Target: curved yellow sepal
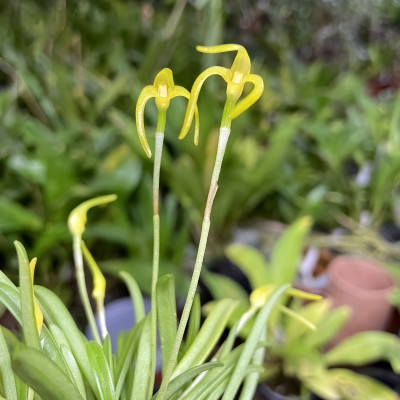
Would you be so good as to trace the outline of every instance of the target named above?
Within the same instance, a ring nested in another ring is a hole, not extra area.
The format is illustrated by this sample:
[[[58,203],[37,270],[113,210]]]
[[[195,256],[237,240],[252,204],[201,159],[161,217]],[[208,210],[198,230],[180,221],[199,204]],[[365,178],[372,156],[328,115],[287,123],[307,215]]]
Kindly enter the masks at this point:
[[[100,196],[86,201],[82,203],[72,210],[68,218],[68,226],[71,234],[75,237],[81,237],[84,231],[87,220],[87,213],[90,208],[100,205],[106,204],[110,202],[115,201],[118,197],[114,194],[110,195]]]
[[[137,130],[140,142],[147,156],[150,158],[152,154],[145,134],[144,123],[144,109],[146,104],[149,99],[156,96],[156,89],[152,86],[146,86],[141,92],[138,99],[135,113]]]
[[[187,107],[183,125],[181,131],[179,135],[179,139],[183,139],[187,134],[189,130],[192,123],[193,117],[196,111],[197,107],[197,102],[200,91],[203,84],[207,78],[213,75],[219,75],[224,78],[225,81],[228,81],[229,77],[229,69],[222,67],[214,66],[210,67],[201,73],[196,79],[192,87],[190,94],[189,102]],[[197,141],[198,143],[198,136]]]
[[[194,105],[195,125],[194,142],[196,146],[198,145],[199,135],[199,117],[198,108],[196,104]],[[182,87],[175,87],[175,95],[172,97],[180,96],[184,97],[190,100],[190,92],[186,89]],[[179,139],[183,139],[180,137],[179,135]]]
[[[264,90],[264,84],[263,80],[259,75],[250,74],[244,77],[244,82],[251,82],[254,86],[252,91],[244,98],[237,103],[230,114],[231,119],[234,119],[254,104],[261,96]]]

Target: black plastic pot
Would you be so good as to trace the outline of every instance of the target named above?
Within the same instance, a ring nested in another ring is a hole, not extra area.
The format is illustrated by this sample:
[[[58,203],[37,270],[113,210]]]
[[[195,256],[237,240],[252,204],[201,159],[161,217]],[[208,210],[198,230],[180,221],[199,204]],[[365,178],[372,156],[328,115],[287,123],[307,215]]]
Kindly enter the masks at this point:
[[[299,399],[296,397],[283,395],[278,393],[271,389],[268,385],[264,384],[260,384],[257,389],[257,397],[254,398],[257,400],[294,400]]]

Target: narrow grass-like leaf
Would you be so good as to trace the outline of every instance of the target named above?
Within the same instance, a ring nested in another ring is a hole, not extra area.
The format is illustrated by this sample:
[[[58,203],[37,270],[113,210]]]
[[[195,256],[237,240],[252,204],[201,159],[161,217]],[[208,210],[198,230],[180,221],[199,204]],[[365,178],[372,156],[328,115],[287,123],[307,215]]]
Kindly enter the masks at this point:
[[[180,398],[179,400],[197,400],[204,399],[208,400],[211,398],[219,399],[227,385],[236,363],[244,346],[240,345],[220,359],[220,362],[224,364],[222,368],[209,370],[206,374],[192,384]]]
[[[118,343],[122,345],[121,351],[118,347],[118,353],[116,369],[116,374],[117,380],[115,394],[116,399],[119,399],[127,376],[128,370],[132,365],[133,358],[138,346],[145,321],[146,320],[142,320],[139,324],[134,327],[129,333],[125,341]]]
[[[202,373],[206,372],[214,368],[219,368],[224,366],[224,364],[220,362],[214,362],[205,363],[201,365],[192,368],[173,379],[169,384],[165,396],[167,400],[169,398],[179,391],[192,380],[198,376]],[[152,400],[156,400],[156,395],[152,396]]]
[[[151,344],[151,315],[149,314],[145,320],[143,330],[141,334],[136,362],[131,398],[133,400],[147,400],[152,394],[148,393],[150,374],[151,376],[151,364],[157,361],[151,359],[151,350],[150,352]]]
[[[174,370],[173,377],[176,377],[190,368],[200,364],[205,360],[213,349],[219,339],[229,320],[231,314],[239,303],[237,301],[230,299],[225,299],[218,302],[204,322],[196,338],[188,350]]]
[[[58,326],[63,332],[69,343],[71,350],[81,369],[93,390],[95,390],[96,386],[93,375],[92,369],[86,353],[86,349],[85,344],[87,340],[80,331],[76,325],[69,312],[61,300],[50,290],[40,286],[35,286],[35,293],[45,318],[48,323],[52,323]]]
[[[17,375],[40,395],[43,400],[83,400],[82,396],[64,372],[50,359],[40,351],[32,348],[24,347],[17,349],[12,359],[12,366]]]
[[[259,312],[255,320],[254,324],[246,341],[240,356],[225,392],[221,400],[233,400],[247,372],[247,369],[258,345],[258,342],[265,327],[268,319],[274,307],[289,287],[289,285],[285,285],[276,289],[270,296]]]
[[[68,346],[62,345],[61,350],[66,365],[68,370],[69,377],[73,383],[79,391],[82,397],[86,400],[86,393],[84,381],[75,358],[72,353]]]
[[[156,302],[157,300],[157,310],[159,325],[159,331],[161,344],[162,358],[163,363],[162,372],[165,373],[165,368],[167,367],[171,352],[174,345],[177,328],[177,318],[176,309],[175,290],[174,279],[173,275],[168,274],[160,278],[157,283]]]
[[[14,376],[11,365],[11,360],[6,341],[3,335],[3,331],[4,330],[0,329],[0,378],[2,381],[4,389],[4,392],[8,400],[18,400],[17,395],[15,383]]]
[[[113,400],[115,397],[115,390],[111,372],[105,355],[102,347],[95,341],[91,341],[86,344],[86,350],[90,365],[92,369],[96,384],[98,394],[101,400]]]
[[[46,325],[43,325],[42,331],[40,337],[42,346],[44,353],[58,365],[65,370],[63,371],[67,373],[67,367],[62,353],[59,345],[53,336],[53,335]]]
[[[124,281],[128,288],[130,295],[132,299],[133,305],[135,312],[135,323],[137,324],[146,317],[142,294],[138,285],[136,281],[132,275],[125,271],[120,271],[119,274]]]
[[[187,350],[192,344],[196,337],[200,328],[201,318],[201,308],[200,297],[196,292],[191,310],[186,337],[184,345],[182,349],[182,354],[185,354]]]
[[[20,242],[16,241],[14,243],[16,248],[18,257],[19,269],[20,296],[21,302],[21,312],[23,333],[25,342],[28,346],[36,349],[40,349],[39,333],[38,332],[35,311],[35,304],[33,286],[33,281],[31,273],[30,266],[27,254],[24,248]]]
[[[114,362],[114,358],[112,350],[112,344],[110,335],[108,334],[104,340],[103,343],[103,351],[110,369],[112,380],[114,382],[115,382],[114,371],[115,367]]]
[[[252,400],[256,391],[259,379],[260,373],[256,371],[257,372],[251,372],[245,377],[243,387],[240,395],[239,400]],[[261,346],[255,350],[252,361],[252,365],[261,367],[264,361],[265,353],[265,346]],[[266,341],[266,327],[265,327],[259,340]]]

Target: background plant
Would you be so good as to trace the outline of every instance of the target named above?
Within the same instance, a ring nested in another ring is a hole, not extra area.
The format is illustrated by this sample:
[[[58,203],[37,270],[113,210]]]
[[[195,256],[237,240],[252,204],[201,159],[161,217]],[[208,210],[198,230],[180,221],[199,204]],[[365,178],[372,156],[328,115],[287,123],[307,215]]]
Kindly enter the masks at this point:
[[[312,392],[325,399],[373,399],[378,398],[397,399],[397,394],[380,383],[342,366],[354,368],[382,360],[388,361],[395,372],[399,371],[398,358],[400,343],[397,336],[384,332],[363,332],[346,339],[332,347],[331,342],[350,315],[350,310],[344,306],[333,310],[329,300],[325,299],[304,304],[304,300],[283,298],[268,322],[268,329],[270,342],[260,363],[263,367],[260,379],[273,387],[285,382],[285,395],[295,394],[307,400]],[[309,217],[304,217],[287,228],[278,240],[267,259],[262,252],[251,247],[240,244],[229,245],[226,250],[227,256],[242,271],[249,281],[252,292],[249,297],[246,291],[233,280],[225,276],[205,271],[203,277],[214,299],[229,298],[236,299],[240,304],[232,315],[229,324],[234,325],[244,317],[256,293],[283,283],[293,284],[296,279],[298,262],[301,257],[303,245],[310,226]],[[252,325],[252,320],[248,319],[241,332],[242,338],[247,338]],[[213,301],[205,306],[206,312],[213,309]]]
[[[228,147],[225,161],[229,166],[220,178],[227,191],[216,201],[215,242],[229,240],[233,227],[248,219],[268,216],[291,222],[299,215],[312,214],[319,225],[328,230],[337,223],[330,218],[339,210],[358,218],[361,208],[371,209],[377,223],[391,217],[390,200],[379,196],[386,173],[395,182],[395,162],[388,160],[384,144],[376,154],[376,143],[388,138],[388,126],[394,113],[392,92],[396,80],[398,31],[396,27],[399,16],[397,3],[391,0],[342,3],[288,0],[275,5],[261,1],[243,8],[235,1],[176,1],[153,4],[145,1],[133,4],[122,2],[66,1],[48,2],[43,0],[5,3],[0,6],[0,119],[1,207],[0,235],[1,265],[18,274],[12,243],[15,238],[31,244],[43,263],[37,277],[38,281],[52,285],[64,298],[68,295],[60,281],[72,281],[69,250],[63,244],[70,241],[65,222],[69,211],[83,199],[116,191],[119,197],[118,207],[95,215],[88,233],[89,245],[97,247],[99,261],[112,260],[103,267],[109,270],[132,269],[132,265],[150,265],[152,231],[142,231],[142,217],[132,205],[141,202],[142,211],[151,195],[151,163],[144,161],[131,121],[132,108],[141,87],[154,79],[156,72],[166,64],[174,69],[177,83],[189,87],[192,78],[185,71],[198,71],[216,61],[213,56],[199,60],[192,58],[193,45],[237,42],[246,44],[256,67],[264,78],[267,96],[249,112],[236,120],[236,141]],[[218,118],[216,105],[221,94],[219,86],[211,81],[199,100],[203,111],[203,134],[197,154],[188,143],[169,138],[164,152],[161,190],[168,193],[168,213],[171,217],[171,224],[182,228],[181,245],[175,248],[166,242],[161,251],[161,263],[169,268],[182,267],[189,229],[197,240],[201,218],[201,205],[207,193],[206,177],[210,168],[210,150],[216,139],[214,123]],[[331,156],[337,150],[342,162],[361,166],[372,162],[376,172],[369,186],[361,189],[355,186],[342,163],[333,170]],[[393,84],[373,100],[364,95],[365,82],[372,77],[377,78],[369,83],[380,86],[386,77]],[[370,134],[353,159],[336,148],[341,139],[353,149],[367,130]],[[179,129],[184,102],[173,104],[168,130]],[[182,167],[188,168],[204,184],[194,187],[180,174]],[[150,135],[156,126],[156,111],[149,110],[146,114]],[[141,269],[135,272],[141,285],[148,290],[150,279]],[[185,226],[187,219],[174,216],[178,210],[191,216],[191,226]],[[250,197],[241,187],[248,187],[255,195]],[[264,150],[270,150],[268,160],[261,157]],[[107,245],[108,240],[119,244],[115,248]],[[110,221],[119,222],[110,230]]]

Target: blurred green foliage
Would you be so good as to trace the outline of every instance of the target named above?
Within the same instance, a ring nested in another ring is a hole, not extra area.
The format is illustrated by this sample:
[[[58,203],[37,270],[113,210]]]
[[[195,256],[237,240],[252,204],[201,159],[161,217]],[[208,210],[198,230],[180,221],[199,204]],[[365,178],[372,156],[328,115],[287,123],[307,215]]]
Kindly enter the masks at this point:
[[[398,61],[400,6],[398,0],[304,1],[288,0],[279,2],[259,1],[244,5],[238,0],[115,1],[17,0],[0,3],[0,265],[16,272],[17,267],[11,243],[15,239],[23,241],[40,260],[38,281],[54,288],[62,282],[73,279],[66,222],[69,211],[86,198],[108,193],[118,193],[119,200],[113,207],[92,212],[86,239],[106,271],[131,270],[145,290],[149,284],[152,243],[150,183],[152,163],[142,154],[134,127],[132,111],[141,88],[152,82],[156,73],[166,65],[173,70],[176,83],[190,88],[197,73],[211,64],[224,64],[232,55],[202,57],[193,46],[233,42],[244,44],[254,60],[254,70],[265,79],[265,94],[252,110],[236,120],[220,181],[221,190],[216,199],[213,214],[213,244],[225,242],[237,224],[249,218],[266,217],[289,221],[310,213],[318,225],[328,229],[337,225],[333,217],[339,211],[357,219],[363,210],[368,209],[377,223],[392,217],[393,195],[396,191],[399,170],[397,152],[400,100],[396,104],[390,87],[373,99],[366,92],[366,81],[383,73],[395,75]],[[163,218],[161,244],[161,266],[168,270],[182,268],[190,235],[196,240],[209,181],[221,109],[222,87],[217,79],[211,79],[199,100],[200,122],[200,145],[195,149],[191,137],[181,142],[177,139],[185,104],[183,100],[171,105],[166,128],[166,143],[161,174]],[[371,165],[372,178],[365,186],[359,186],[348,167],[362,168]],[[147,107],[146,114],[151,147],[156,123],[156,107]]]

